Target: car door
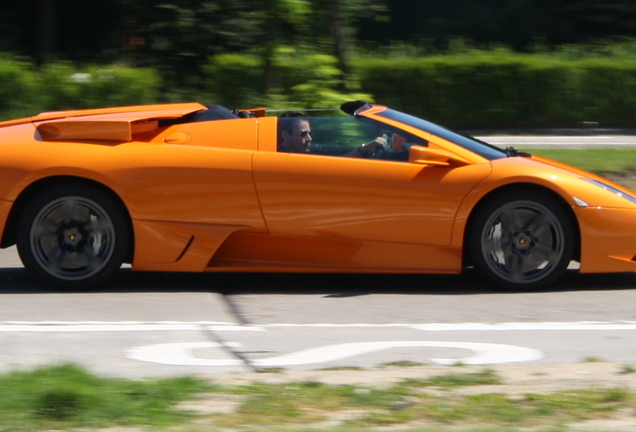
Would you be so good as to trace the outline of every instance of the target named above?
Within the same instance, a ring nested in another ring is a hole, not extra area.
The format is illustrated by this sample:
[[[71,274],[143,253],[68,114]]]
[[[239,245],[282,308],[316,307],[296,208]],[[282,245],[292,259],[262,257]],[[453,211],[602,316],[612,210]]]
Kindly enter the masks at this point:
[[[412,163],[287,153],[259,152],[253,157],[253,171],[258,195],[268,231],[274,235],[347,239],[378,242],[436,245],[448,245],[457,208],[470,189],[491,171],[488,163],[453,168],[429,166]]]
[[[271,143],[276,130],[268,122],[267,133],[259,138],[259,151],[253,154],[253,176],[267,230],[277,241],[267,248],[267,256],[258,256],[259,260],[304,270],[319,268],[329,271],[388,271],[427,271],[456,272],[462,268],[461,248],[450,246],[450,238],[457,209],[467,193],[490,172],[490,163],[470,163],[452,167],[435,166],[408,162],[408,151],[411,145],[426,146],[430,134],[415,135],[374,120],[350,116],[344,117],[313,118],[300,120],[295,129],[279,118],[278,150]],[[391,148],[373,158],[361,158],[356,149],[363,143],[377,141],[380,136]],[[306,140],[309,127],[312,139],[308,151],[301,153],[289,153],[285,140],[296,132]]]

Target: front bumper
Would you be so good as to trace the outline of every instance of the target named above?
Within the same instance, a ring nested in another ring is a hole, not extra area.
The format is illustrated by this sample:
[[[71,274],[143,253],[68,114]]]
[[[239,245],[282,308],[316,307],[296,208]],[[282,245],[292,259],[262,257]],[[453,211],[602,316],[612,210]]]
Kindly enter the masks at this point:
[[[574,207],[574,211],[579,223],[581,240],[580,273],[588,273],[636,272],[636,209],[622,209],[595,207]]]

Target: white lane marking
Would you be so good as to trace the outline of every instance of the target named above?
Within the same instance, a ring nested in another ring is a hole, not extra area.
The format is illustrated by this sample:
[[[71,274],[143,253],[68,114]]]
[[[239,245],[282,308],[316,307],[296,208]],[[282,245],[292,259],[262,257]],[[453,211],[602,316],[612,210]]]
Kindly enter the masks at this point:
[[[253,326],[249,325],[237,325],[232,323],[205,321],[186,322],[168,321],[146,322],[127,321],[117,322],[87,321],[70,322],[62,321],[28,322],[24,321],[0,321],[0,332],[113,332],[136,331],[191,331],[204,329],[217,332],[250,331],[265,331],[270,328],[409,328],[417,330],[434,332],[455,331],[569,331],[612,330],[636,330],[636,321],[623,321],[605,322],[597,321],[517,323],[432,323],[410,324],[401,323],[391,324],[331,324],[327,323],[305,324],[282,323],[278,324],[269,324]]]
[[[590,136],[579,136],[575,137],[559,136],[495,136],[477,137],[481,140],[497,146],[506,146],[512,144],[519,148],[529,147],[536,148],[544,148],[566,146],[569,148],[586,147],[605,147],[609,146],[616,147],[632,147],[636,144],[636,140],[630,136],[613,136],[592,135]]]
[[[142,324],[184,324],[182,323],[197,325],[236,325],[231,322],[205,321],[186,321],[188,322],[180,321],[57,321],[53,320],[45,321],[10,321],[6,320],[4,321],[0,321],[0,325],[13,325],[17,324],[24,325],[69,325],[104,324],[133,325]]]
[[[176,330],[183,329],[190,330],[204,327],[217,331],[266,331],[267,328],[286,327],[365,328],[397,327],[428,331],[506,331],[529,330],[636,330],[636,321],[588,321],[566,322],[541,322],[497,323],[488,324],[482,323],[424,323],[366,324],[362,323],[348,324],[331,324],[327,323],[305,324],[282,323],[278,324],[246,325],[237,325],[232,323],[213,321],[68,321],[0,321],[0,332],[23,331],[39,331],[43,332],[56,331],[149,331]]]
[[[491,324],[479,323],[434,323],[412,324],[322,324],[270,324],[260,325],[264,328],[285,327],[321,327],[328,328],[332,327],[337,328],[346,327],[350,328],[379,327],[396,327],[409,328],[418,330],[439,332],[446,331],[537,331],[548,330],[552,331],[567,330],[579,330],[583,331],[596,330],[636,330],[636,321],[595,322],[593,321],[584,321],[580,322],[547,322],[525,323],[495,323]]]
[[[252,364],[260,367],[293,366],[331,362],[387,349],[411,347],[428,348],[444,348],[463,349],[473,351],[475,355],[468,357],[454,359],[450,358],[430,359],[432,362],[443,365],[451,365],[459,363],[469,365],[483,365],[530,361],[537,360],[543,358],[543,353],[537,350],[512,345],[481,343],[422,341],[379,341],[371,342],[336,344],[308,349],[272,357],[252,360]],[[211,342],[201,343],[176,343],[142,346],[133,348],[127,351],[127,357],[131,359],[168,365],[191,366],[234,366],[243,364],[239,359],[208,359],[195,357],[192,351],[196,349],[221,348],[220,344]],[[241,344],[232,344],[233,347]]]
[[[472,323],[442,324],[434,323],[410,326],[411,328],[424,331],[440,332],[441,331],[541,331],[545,330],[550,331],[570,331],[574,330],[579,331],[602,330],[636,330],[636,322],[630,321],[622,322],[567,322],[523,323],[498,323],[494,324]]]
[[[0,332],[31,332],[35,333],[44,332],[58,333],[63,332],[136,332],[159,331],[198,331],[202,330],[231,332],[236,331],[267,331],[263,328],[254,326],[242,326],[222,323],[208,322],[112,322],[44,322],[39,323],[27,322],[2,322],[0,325]]]

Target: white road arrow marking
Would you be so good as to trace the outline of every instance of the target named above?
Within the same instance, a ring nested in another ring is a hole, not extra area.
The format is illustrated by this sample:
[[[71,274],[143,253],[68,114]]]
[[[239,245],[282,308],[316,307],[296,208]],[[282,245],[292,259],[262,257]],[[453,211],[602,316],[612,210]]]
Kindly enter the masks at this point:
[[[196,349],[222,348],[221,344],[213,342],[201,342],[199,343],[177,343],[150,345],[133,348],[127,351],[126,357],[135,360],[171,365],[186,366],[239,366],[243,364],[242,360],[236,359],[212,359],[198,358],[193,355],[192,351]],[[238,347],[242,346],[240,343],[229,343],[225,345],[232,347]]]
[[[469,365],[482,365],[529,361],[541,359],[543,355],[540,351],[529,348],[500,344],[458,342],[416,341],[378,341],[376,342],[348,343],[323,346],[267,358],[253,360],[251,364],[261,367],[271,367],[294,366],[329,362],[353,357],[387,349],[410,347],[463,349],[473,351],[475,355],[467,357],[454,359],[450,358],[431,359],[435,364],[450,365],[459,363]],[[220,344],[211,342],[201,343],[181,343],[150,345],[133,348],[127,352],[127,357],[136,360],[170,365],[193,366],[234,366],[241,365],[242,361],[235,359],[210,359],[195,357],[192,351],[198,349],[221,348]],[[237,347],[241,344],[227,345]]]

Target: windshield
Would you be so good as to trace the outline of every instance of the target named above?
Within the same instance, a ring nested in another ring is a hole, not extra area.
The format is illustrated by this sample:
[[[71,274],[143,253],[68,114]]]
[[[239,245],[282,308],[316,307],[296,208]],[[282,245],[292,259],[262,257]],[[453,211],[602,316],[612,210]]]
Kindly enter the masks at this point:
[[[488,160],[493,160],[507,157],[506,152],[494,146],[469,136],[457,133],[425,120],[397,111],[391,109],[375,114],[375,115],[400,122],[413,127],[420,129],[449,141],[475,153]]]

